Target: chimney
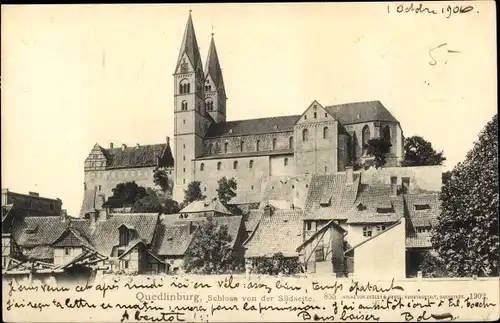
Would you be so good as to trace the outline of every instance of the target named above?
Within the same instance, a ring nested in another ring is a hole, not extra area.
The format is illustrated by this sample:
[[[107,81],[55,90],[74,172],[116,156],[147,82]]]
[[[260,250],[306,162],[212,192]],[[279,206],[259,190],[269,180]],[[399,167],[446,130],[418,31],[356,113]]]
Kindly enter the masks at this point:
[[[114,146],[113,142],[111,142],[110,141],[109,146],[110,149],[114,148]]]
[[[128,147],[127,146],[126,144],[122,144],[122,150],[124,150]]]
[[[35,192],[29,192],[29,195],[32,196],[39,197],[39,193]]]
[[[136,149],[139,149],[140,145],[138,142],[136,145]]]
[[[391,192],[392,196],[396,196],[398,195],[397,178],[396,176],[392,176],[391,179]]]
[[[352,166],[347,166],[345,167],[346,175],[346,184],[352,184],[354,179],[353,168]]]
[[[166,142],[169,146],[170,141],[170,137],[168,136],[166,136]]]
[[[108,218],[108,209],[104,207],[99,210],[98,211],[98,221],[106,221]]]
[[[68,219],[67,211],[66,209],[62,209],[60,213],[61,217],[61,221],[64,222]]]

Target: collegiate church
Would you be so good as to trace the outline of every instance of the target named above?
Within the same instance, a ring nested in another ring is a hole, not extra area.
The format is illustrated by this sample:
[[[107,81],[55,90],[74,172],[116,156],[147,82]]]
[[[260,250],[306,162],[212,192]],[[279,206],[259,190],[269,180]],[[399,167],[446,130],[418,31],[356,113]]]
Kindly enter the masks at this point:
[[[137,180],[140,185],[153,187],[152,172],[155,167],[165,167],[171,175],[174,200],[183,201],[184,191],[191,181],[200,181],[203,194],[209,197],[216,196],[217,180],[224,176],[228,178],[234,177],[238,185],[236,197],[232,203],[260,203],[265,190],[268,196],[288,195],[287,200],[304,199],[309,177],[314,174],[333,174],[344,171],[346,166],[361,164],[365,157],[363,146],[369,139],[380,137],[390,140],[392,146],[388,155],[388,164],[396,167],[403,154],[403,133],[399,122],[380,101],[359,102],[331,105],[325,105],[314,100],[301,114],[244,120],[226,120],[228,105],[221,66],[218,57],[213,34],[204,67],[197,42],[191,14],[189,15],[174,72],[174,153],[172,154],[169,142],[157,145],[115,148],[106,149],[96,144],[85,163],[85,196],[81,216],[90,208],[95,207],[96,192],[101,192],[101,201],[109,196],[116,182]]]

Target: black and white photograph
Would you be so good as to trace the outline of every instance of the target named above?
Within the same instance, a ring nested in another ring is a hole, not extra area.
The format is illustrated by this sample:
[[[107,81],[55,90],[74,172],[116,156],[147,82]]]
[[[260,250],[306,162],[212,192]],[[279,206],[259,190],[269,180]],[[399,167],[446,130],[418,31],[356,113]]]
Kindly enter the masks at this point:
[[[127,322],[190,321],[194,322],[295,321],[408,321],[493,320],[500,318],[499,276],[500,272],[496,17],[494,1],[437,2],[309,3],[244,3],[31,5],[1,5],[2,262],[3,320],[10,322]]]

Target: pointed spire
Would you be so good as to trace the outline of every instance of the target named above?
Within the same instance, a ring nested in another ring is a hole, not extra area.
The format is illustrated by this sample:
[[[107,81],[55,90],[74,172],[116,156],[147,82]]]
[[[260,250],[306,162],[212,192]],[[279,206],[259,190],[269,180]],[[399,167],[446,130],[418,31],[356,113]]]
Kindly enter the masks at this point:
[[[191,9],[189,15],[184,34],[180,49],[176,70],[181,62],[182,56],[186,53],[196,71],[196,69],[198,66],[202,69],[202,63],[198,45],[195,34],[194,27],[191,14]]]
[[[224,85],[222,73],[218,57],[214,39],[214,34],[212,29],[212,37],[211,42],[209,47],[209,51],[205,67],[205,78],[211,77],[214,83],[217,90],[224,89]]]

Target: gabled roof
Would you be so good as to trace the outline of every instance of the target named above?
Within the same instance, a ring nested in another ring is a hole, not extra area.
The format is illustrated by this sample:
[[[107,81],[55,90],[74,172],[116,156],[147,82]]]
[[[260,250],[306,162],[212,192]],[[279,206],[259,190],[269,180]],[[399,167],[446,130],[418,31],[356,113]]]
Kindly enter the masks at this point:
[[[246,249],[245,258],[266,257],[272,257],[277,253],[282,253],[284,257],[298,257],[296,249],[302,242],[302,223],[300,220],[302,215],[301,211],[292,210],[288,211],[283,211],[279,210],[274,212],[271,216],[263,216],[252,235],[245,241],[244,245]]]
[[[175,70],[176,72],[180,64],[183,55],[185,52],[192,65],[195,70],[198,67],[202,68],[202,63],[198,45],[195,33],[192,18],[190,11],[186,25],[183,38],[180,49],[178,59],[177,65]]]
[[[149,246],[152,242],[159,216],[158,214],[144,213],[126,213],[122,214],[111,214],[109,219],[105,221],[97,221],[91,240],[95,249],[105,256],[110,256],[114,246],[119,245],[119,232],[118,228],[123,224],[129,226],[133,226],[136,230],[139,239],[143,240]]]
[[[12,231],[12,236],[19,246],[24,247],[32,247],[44,245],[51,245],[66,229],[69,223],[63,222],[59,216],[48,216],[44,217],[19,217],[14,220]],[[36,228],[36,233],[30,233],[25,230],[31,228]]]
[[[385,121],[398,123],[397,119],[390,113],[380,101],[367,101],[365,102],[357,102],[328,106],[325,109],[333,115],[343,124],[349,124],[373,121]]]
[[[211,77],[214,83],[217,90],[222,90],[225,94],[224,83],[222,73],[219,61],[215,44],[213,34],[212,35],[209,51],[205,67],[205,78]]]
[[[52,243],[52,247],[79,247],[84,246],[90,249],[93,249],[89,240],[85,237],[77,230],[73,228],[69,227]]]
[[[210,212],[216,212],[231,215],[231,212],[220,202],[218,198],[213,199],[209,200],[208,199],[200,201],[194,201],[187,205],[186,207],[179,211],[179,213],[187,213]]]
[[[297,252],[299,252],[308,244],[315,239],[318,235],[322,233],[326,230],[331,226],[335,228],[336,230],[342,234],[348,231],[342,228],[339,224],[337,224],[335,220],[330,220],[329,222],[320,228],[315,232],[299,246],[296,248]]]
[[[305,205],[304,219],[322,219],[326,220],[339,219],[345,219],[348,217],[347,213],[351,211],[352,207],[357,196],[360,177],[359,173],[353,173],[353,183],[348,184],[347,180],[346,173],[338,173],[327,175],[313,175],[310,183]],[[326,206],[321,206],[320,202],[329,199],[330,203]]]
[[[130,168],[139,167],[151,167],[156,166],[173,167],[174,161],[169,143],[164,144],[142,145],[123,148],[122,147],[105,149],[105,154],[107,161],[106,168],[109,169]]]
[[[378,233],[362,241],[348,250],[343,253],[346,255],[355,249],[364,244],[370,241],[375,239],[381,235],[384,234],[389,231],[396,227],[402,223],[401,218],[403,217],[400,217],[395,223],[390,226],[385,230],[381,231]]]
[[[217,123],[213,123],[208,129],[205,137],[206,139],[218,137],[226,137],[274,133],[293,132],[293,128],[294,124],[301,115],[292,115],[290,116],[281,116],[264,118],[241,120],[232,121]]]

